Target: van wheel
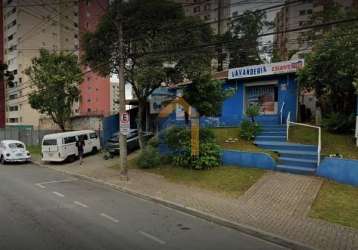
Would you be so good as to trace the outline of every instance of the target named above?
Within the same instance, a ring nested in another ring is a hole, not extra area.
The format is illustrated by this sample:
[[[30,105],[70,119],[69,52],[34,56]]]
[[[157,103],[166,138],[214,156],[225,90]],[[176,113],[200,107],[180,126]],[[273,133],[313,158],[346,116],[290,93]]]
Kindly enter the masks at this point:
[[[91,154],[92,152],[92,154],[96,154],[98,151],[97,147],[93,147]]]

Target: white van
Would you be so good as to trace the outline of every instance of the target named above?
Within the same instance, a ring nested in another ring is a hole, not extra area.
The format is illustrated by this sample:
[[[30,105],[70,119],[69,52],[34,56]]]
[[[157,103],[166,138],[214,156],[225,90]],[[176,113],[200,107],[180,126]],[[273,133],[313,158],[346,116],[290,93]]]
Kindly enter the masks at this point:
[[[42,160],[50,162],[61,162],[67,160],[74,160],[78,155],[78,150],[76,146],[76,142],[82,137],[85,143],[84,150],[84,154],[91,153],[95,153],[100,150],[100,141],[98,136],[95,131],[89,130],[84,130],[82,131],[77,131],[60,133],[45,135],[42,141]]]

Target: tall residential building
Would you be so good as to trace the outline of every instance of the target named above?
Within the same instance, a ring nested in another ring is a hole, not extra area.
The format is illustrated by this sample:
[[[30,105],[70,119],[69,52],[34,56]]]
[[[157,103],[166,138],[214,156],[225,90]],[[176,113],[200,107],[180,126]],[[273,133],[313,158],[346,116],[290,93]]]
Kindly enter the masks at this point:
[[[311,51],[312,41],[309,41],[302,39],[302,33],[308,31],[306,30],[291,32],[288,30],[307,26],[311,24],[311,16],[315,13],[322,11],[328,4],[332,4],[332,0],[302,0],[302,2],[290,4],[290,1],[286,1],[286,6],[277,13],[275,20],[275,26],[278,33],[274,37],[274,47],[278,57],[282,60],[288,60],[292,58],[300,58],[304,56],[304,54]],[[344,8],[348,9],[352,7],[358,7],[358,0],[335,0],[333,1],[339,4]]]
[[[32,109],[28,101],[28,96],[31,90],[31,84],[28,77],[25,73],[25,69],[29,67],[33,58],[39,55],[39,49],[44,48],[53,51],[66,51],[78,54],[79,41],[78,18],[78,3],[62,0],[33,1],[19,0],[2,0],[3,6],[2,10],[3,18],[3,30],[4,60],[8,65],[9,69],[14,73],[15,79],[12,85],[5,86],[6,92],[6,123],[9,125],[28,125],[38,128],[40,115],[36,110]]]
[[[107,115],[111,113],[111,103],[110,92],[111,86],[109,77],[102,77],[95,73],[91,71],[90,67],[84,67],[83,70],[85,72],[83,84],[82,82],[81,87],[81,97],[79,111],[79,115]],[[80,1],[79,6],[79,25],[80,37],[86,32],[94,32],[98,23],[108,7],[110,1],[106,0],[87,1]],[[80,54],[84,53],[80,49]]]
[[[222,34],[226,32],[228,28],[228,25],[230,21],[230,0],[174,0],[174,1],[182,4],[186,15],[189,16],[195,16],[199,17],[206,22],[210,23],[213,30],[215,34]]]
[[[5,111],[6,107],[5,96],[5,88],[3,79],[0,78],[0,128],[1,128],[5,127],[6,119],[6,115]],[[3,41],[4,34],[3,31],[3,13],[4,12],[0,11],[0,41],[1,41]],[[0,64],[3,64],[4,62],[4,50],[3,43],[1,42],[0,45]],[[3,6],[3,2],[1,0],[0,2],[0,8],[1,10]]]

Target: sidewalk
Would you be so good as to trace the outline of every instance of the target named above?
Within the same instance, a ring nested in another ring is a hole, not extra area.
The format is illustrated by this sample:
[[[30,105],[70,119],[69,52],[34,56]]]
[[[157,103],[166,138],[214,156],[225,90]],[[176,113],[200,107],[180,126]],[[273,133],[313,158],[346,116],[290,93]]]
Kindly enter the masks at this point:
[[[340,249],[349,250],[358,249],[358,230],[310,218],[307,215],[322,183],[319,178],[273,172],[268,172],[242,196],[236,199],[214,192],[170,182],[163,177],[140,170],[134,169],[129,170],[129,182],[124,182],[119,179],[119,170],[108,168],[115,164],[115,160],[104,161],[99,155],[85,158],[85,163],[81,166],[76,162],[65,165],[40,164],[53,169],[71,174],[84,176],[126,189],[128,191],[177,204],[187,208],[217,217],[233,223],[243,224],[256,229],[317,249],[333,250]]]

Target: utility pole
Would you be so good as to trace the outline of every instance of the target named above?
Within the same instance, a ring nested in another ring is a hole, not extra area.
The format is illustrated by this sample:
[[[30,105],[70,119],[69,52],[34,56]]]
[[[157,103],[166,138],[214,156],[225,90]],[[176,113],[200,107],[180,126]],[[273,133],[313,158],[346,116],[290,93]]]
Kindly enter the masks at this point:
[[[120,124],[124,113],[126,112],[125,91],[125,80],[124,76],[125,68],[124,49],[123,34],[123,18],[120,13],[121,13],[121,6],[122,0],[117,0],[117,12],[118,10],[116,24],[118,31],[118,39],[119,53],[118,57],[119,61],[118,69],[119,87],[119,122]],[[119,123],[119,136],[120,158],[120,171],[121,179],[128,180],[127,157],[127,135],[122,132]]]
[[[218,7],[217,9],[218,13],[217,14],[218,24],[217,28],[219,38],[222,32],[221,28],[222,14],[222,0],[218,0]],[[218,45],[221,47],[218,50],[218,71],[222,71],[223,69],[223,50],[222,45]]]

